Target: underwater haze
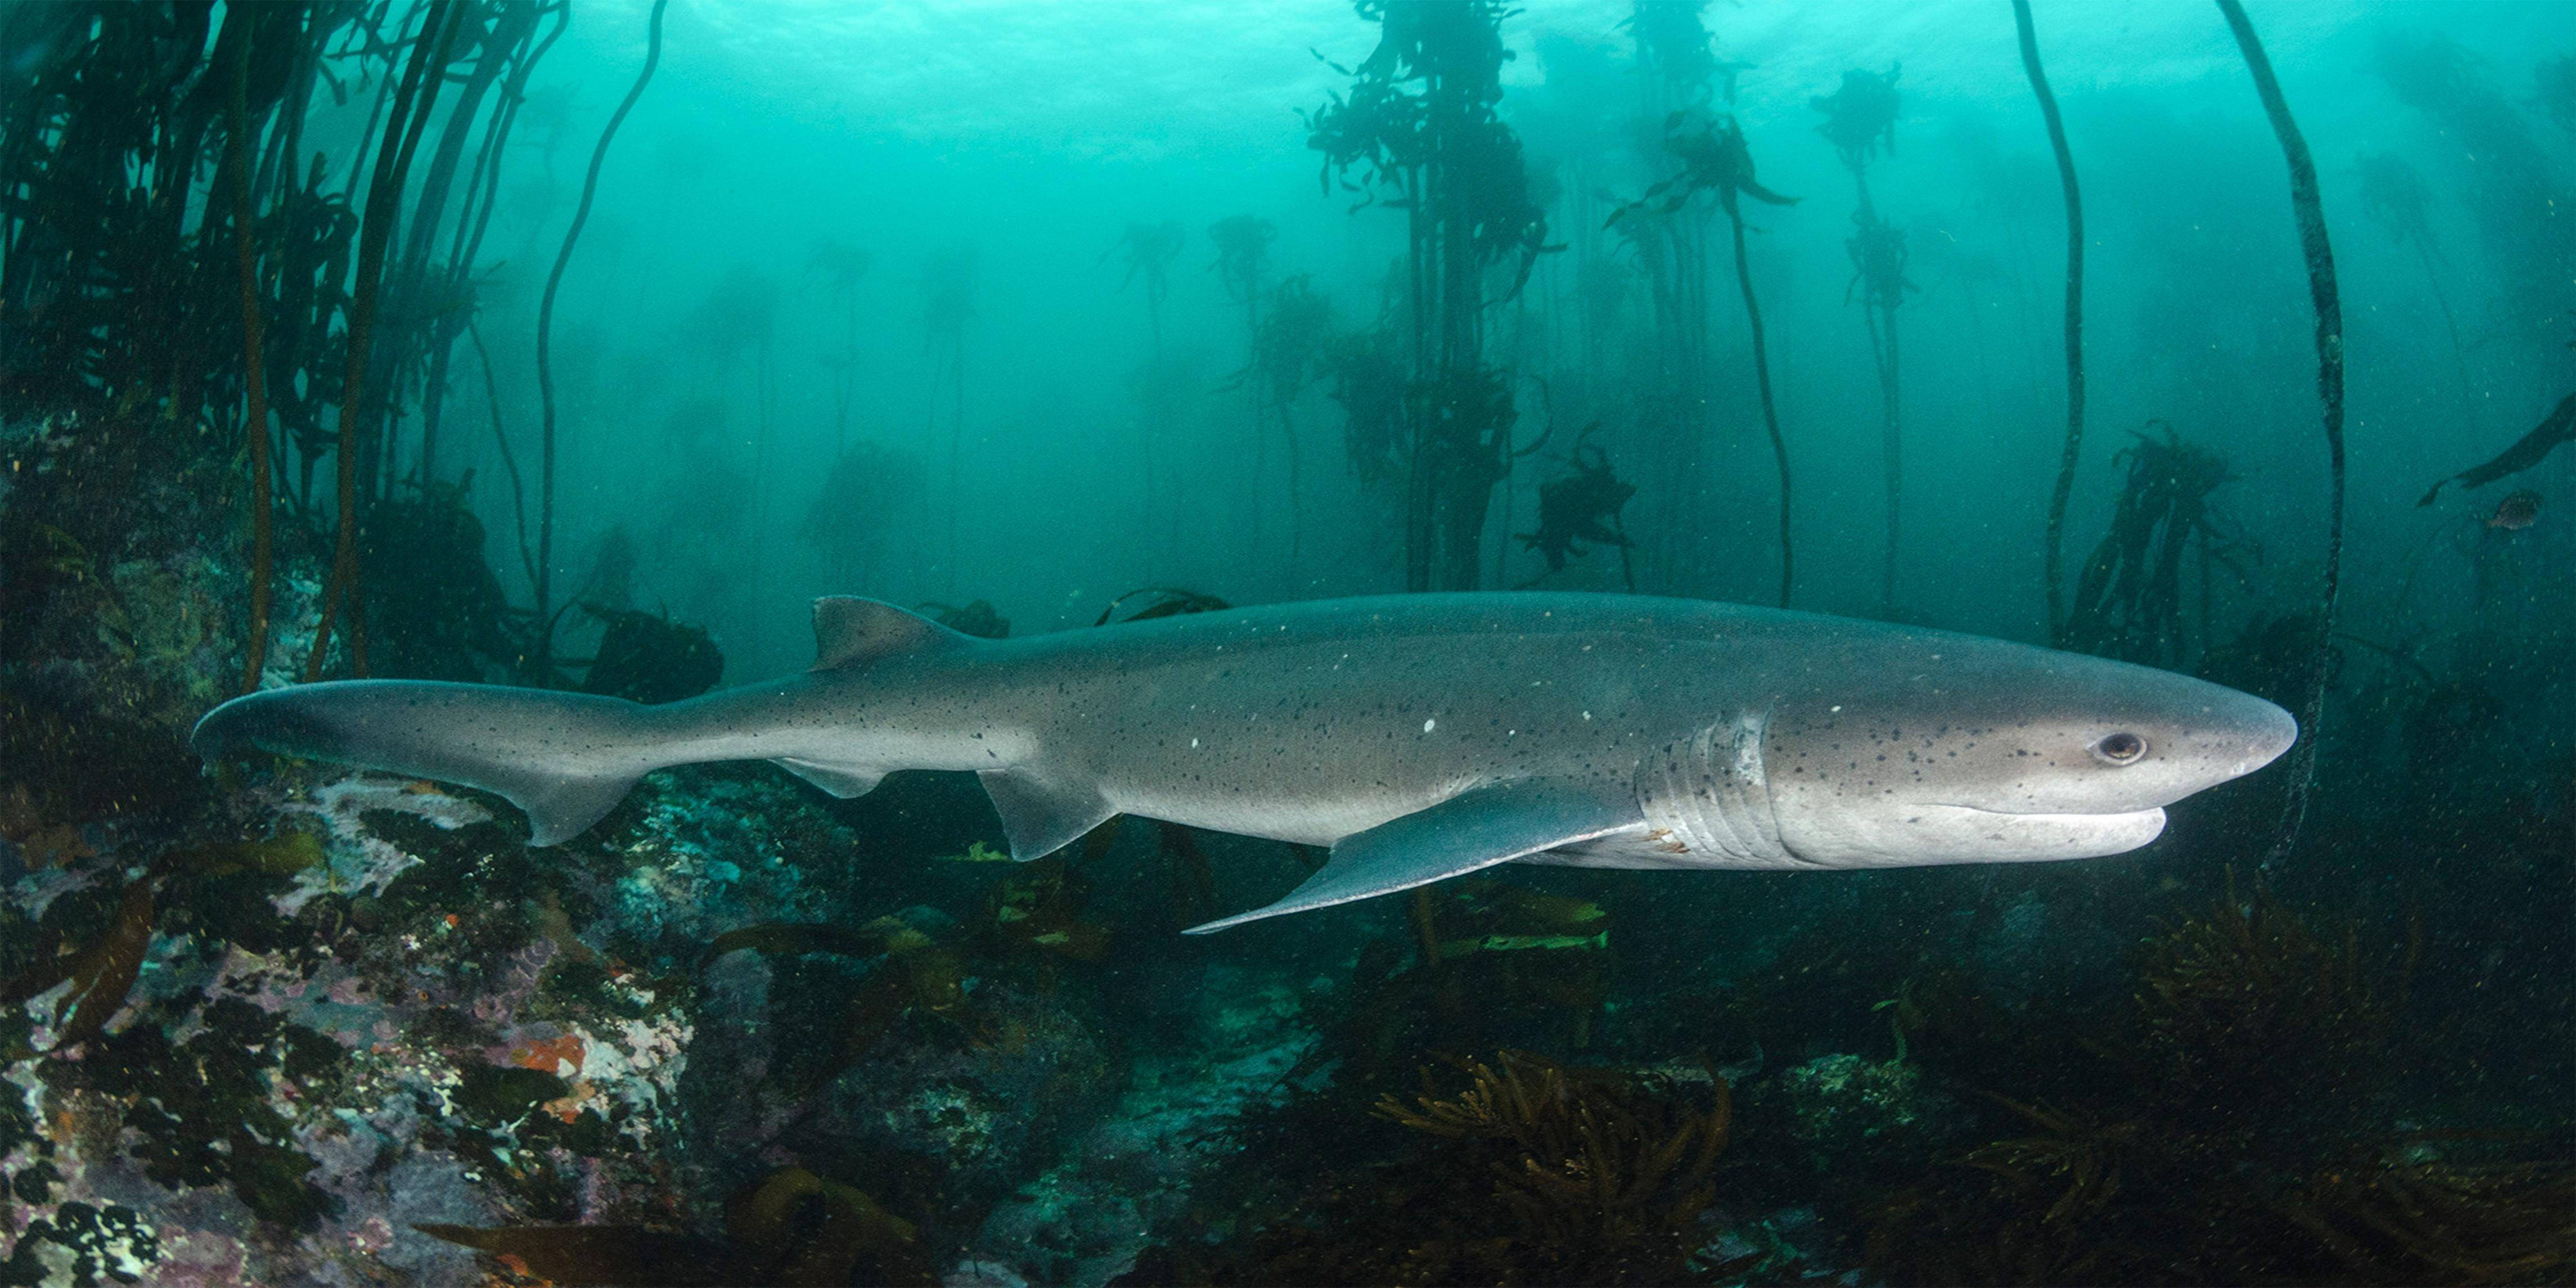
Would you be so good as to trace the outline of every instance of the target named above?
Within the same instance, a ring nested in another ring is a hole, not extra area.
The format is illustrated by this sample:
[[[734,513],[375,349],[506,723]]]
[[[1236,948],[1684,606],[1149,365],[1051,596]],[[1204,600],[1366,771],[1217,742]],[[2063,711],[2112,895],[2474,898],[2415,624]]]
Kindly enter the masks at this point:
[[[2576,34],[2564,4],[2243,0],[1247,0],[1241,3],[750,0],[60,0],[0,7],[0,1286],[65,1284],[2561,1283],[2576,1275]]]

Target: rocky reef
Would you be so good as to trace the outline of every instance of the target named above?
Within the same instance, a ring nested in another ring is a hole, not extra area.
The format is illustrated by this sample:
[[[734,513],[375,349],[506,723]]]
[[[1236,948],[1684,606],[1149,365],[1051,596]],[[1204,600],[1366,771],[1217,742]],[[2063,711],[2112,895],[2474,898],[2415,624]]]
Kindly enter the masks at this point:
[[[149,485],[167,520],[104,509],[96,489],[142,469],[82,421],[12,429],[18,481],[0,503],[9,618],[0,661],[0,1284],[827,1284],[2151,1282],[2169,1279],[2540,1284],[2576,1266],[2565,1098],[2571,1022],[2552,917],[2570,907],[2563,790],[2479,803],[2432,779],[2412,829],[2369,839],[2323,826],[2320,854],[2374,843],[2434,889],[2258,875],[2238,841],[2259,801],[2218,793],[2151,864],[1842,875],[1514,872],[1200,940],[1175,929],[1295,885],[1314,860],[1300,849],[1114,820],[1053,859],[1012,865],[973,782],[912,773],[842,802],[763,764],[659,772],[571,844],[533,849],[512,806],[456,788],[282,760],[200,768],[183,741],[193,719],[237,683],[239,567],[190,525],[214,512],[206,479]],[[281,563],[267,686],[290,683],[318,628],[317,551]],[[441,635],[449,666],[484,667],[466,636]]]

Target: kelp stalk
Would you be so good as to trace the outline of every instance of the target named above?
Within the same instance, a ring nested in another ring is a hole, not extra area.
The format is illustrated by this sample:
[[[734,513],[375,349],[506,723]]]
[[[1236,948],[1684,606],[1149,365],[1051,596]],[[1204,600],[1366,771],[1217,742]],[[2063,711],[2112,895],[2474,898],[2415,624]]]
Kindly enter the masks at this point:
[[[2021,58],[2046,126],[2058,168],[2066,209],[2067,239],[2064,334],[2067,375],[2066,429],[2061,459],[2048,510],[2044,570],[2048,621],[2052,639],[2059,639],[2065,627],[2062,564],[2063,528],[2080,455],[2085,405],[2082,329],[2084,236],[2079,184],[2060,113],[2043,69],[2029,0],[2013,0]]]
[[[524,571],[533,587],[537,579],[537,565],[528,542],[528,527],[525,513],[523,476],[504,426],[491,359],[475,319],[469,318],[464,329],[477,355],[481,369],[487,406],[498,451],[511,481],[516,540]]]
[[[550,677],[553,616],[551,597],[551,556],[557,452],[557,416],[550,362],[551,321],[561,281],[594,204],[600,174],[613,139],[651,80],[660,57],[664,16],[669,0],[655,0],[648,22],[648,53],[636,80],[606,124],[589,163],[581,195],[549,275],[540,304],[536,344],[542,420],[539,533],[536,557],[535,596],[535,640],[531,671],[539,679]]]
[[[1845,244],[1855,271],[1845,302],[1858,293],[1882,394],[1882,455],[1884,469],[1886,538],[1881,571],[1881,612],[1893,617],[1901,533],[1902,449],[1898,310],[1907,291],[1917,289],[1905,277],[1907,254],[1903,230],[1877,214],[1867,181],[1867,164],[1882,147],[1892,156],[1900,99],[1895,87],[1900,68],[1893,66],[1883,75],[1858,69],[1847,71],[1837,92],[1809,100],[1827,119],[1819,128],[1854,177],[1856,190],[1855,233]]]
[[[2263,48],[2239,0],[2215,0],[2244,57],[2288,165],[2291,199],[2311,289],[2319,367],[2317,385],[2330,471],[2328,546],[2304,692],[2297,712],[2302,736],[2290,754],[2289,792],[2267,864],[2285,855],[2295,842],[2310,800],[2319,721],[2322,711],[2339,588],[2346,486],[2343,337],[2335,265],[2324,220],[2314,162],[2283,96]]]
[[[469,297],[473,254],[494,210],[487,181],[497,180],[515,113],[530,73],[568,23],[569,0],[557,4],[551,33],[531,44],[544,7],[495,7],[490,28],[481,35],[474,71],[467,79],[423,181],[407,256],[407,280],[413,290],[452,300]],[[443,309],[426,324],[431,370],[421,389],[419,452],[414,475],[423,486],[434,479],[439,430],[449,385],[448,374],[462,315],[471,311],[471,303]],[[433,277],[428,268],[430,249],[451,186],[456,184],[467,135],[478,118],[484,122],[472,164],[463,170],[458,211],[450,234],[445,267]],[[394,475],[394,445],[389,432],[383,455],[385,485],[389,495]],[[481,113],[481,103],[497,85],[499,93],[490,113]]]
[[[1735,269],[1748,323],[1757,379],[1757,388],[1767,433],[1774,453],[1779,481],[1778,519],[1781,550],[1780,607],[1790,606],[1794,576],[1794,563],[1791,533],[1791,482],[1789,461],[1778,419],[1768,364],[1766,334],[1747,263],[1744,221],[1731,191],[1726,203],[1732,226]]]
[[[1607,220],[1608,227],[1642,210],[1679,211],[1700,192],[1712,192],[1731,224],[1736,275],[1748,322],[1761,405],[1780,480],[1779,526],[1782,551],[1780,604],[1788,606],[1794,581],[1794,562],[1791,541],[1791,479],[1784,437],[1780,429],[1769,370],[1766,332],[1749,272],[1742,204],[1745,196],[1775,206],[1793,206],[1799,199],[1777,193],[1760,184],[1740,125],[1732,116],[1704,118],[1693,128],[1682,128],[1691,118],[1678,112],[1668,120],[1665,147],[1684,163],[1680,172],[1649,187],[1640,200],[1618,207]]]
[[[244,433],[249,462],[252,541],[249,618],[246,627],[244,668],[240,692],[257,691],[265,668],[273,570],[273,485],[267,428],[266,374],[254,242],[255,231],[249,172],[250,135],[247,88],[252,40],[248,10],[233,10],[226,15],[226,38],[239,30],[231,51],[231,83],[228,96],[226,169],[235,235],[235,255],[243,331],[245,399]]]
[[[338,510],[334,560],[315,637],[304,668],[307,683],[321,679],[337,612],[345,601],[350,619],[347,634],[353,671],[363,677],[368,670],[357,548],[358,423],[364,404],[364,387],[388,243],[396,220],[406,172],[441,80],[430,68],[443,68],[459,21],[451,0],[432,0],[390,108],[365,209],[347,335],[347,357],[335,453]]]
[[[1498,32],[1513,9],[1497,0],[1441,5],[1363,5],[1359,14],[1380,27],[1379,45],[1354,69],[1351,88],[1306,116],[1310,147],[1324,155],[1323,183],[1358,166],[1366,175],[1364,206],[1380,200],[1407,213],[1408,249],[1403,265],[1410,346],[1401,407],[1403,434],[1391,455],[1402,461],[1407,591],[1475,589],[1481,579],[1482,537],[1495,486],[1508,479],[1514,406],[1508,374],[1484,360],[1483,316],[1488,305],[1516,298],[1547,246],[1545,214],[1532,200],[1520,141],[1497,109],[1504,92],[1500,68],[1510,57]],[[1517,259],[1508,291],[1492,301],[1483,292],[1488,271]]]

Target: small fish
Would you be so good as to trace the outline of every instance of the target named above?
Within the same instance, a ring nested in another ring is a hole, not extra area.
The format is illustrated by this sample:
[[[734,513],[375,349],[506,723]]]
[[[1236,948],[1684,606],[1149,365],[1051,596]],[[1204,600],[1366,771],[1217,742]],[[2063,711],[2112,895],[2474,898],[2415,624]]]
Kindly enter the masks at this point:
[[[2503,498],[2492,515],[2485,522],[2485,527],[2510,531],[2519,531],[2535,524],[2542,502],[2542,496],[2536,491],[2526,489],[2517,491]]]

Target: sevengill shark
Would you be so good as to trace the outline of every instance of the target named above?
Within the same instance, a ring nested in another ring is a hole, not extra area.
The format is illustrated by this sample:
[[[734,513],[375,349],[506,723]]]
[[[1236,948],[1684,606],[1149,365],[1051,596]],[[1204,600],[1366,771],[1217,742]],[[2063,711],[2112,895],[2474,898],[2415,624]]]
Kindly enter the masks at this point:
[[[1460,593],[1295,602],[1005,640],[971,638],[890,604],[844,596],[815,602],[818,659],[808,672],[657,706],[557,691],[399,680],[307,684],[239,697],[206,715],[191,742],[209,760],[245,747],[468,785],[503,796],[528,814],[533,844],[556,845],[592,826],[649,770],[696,762],[767,759],[839,798],[859,795],[898,768],[978,772],[1018,860],[1046,856],[1118,813],[1331,849],[1327,863],[1277,903],[1195,927],[1193,934],[1401,890],[1508,862],[1627,868],[1833,869],[2098,857],[2137,849],[2162,832],[2165,805],[2266,765],[2296,740],[2296,722],[2274,703],[2174,673],[1994,639],[1781,610],[1662,598],[1582,594]]]

